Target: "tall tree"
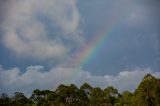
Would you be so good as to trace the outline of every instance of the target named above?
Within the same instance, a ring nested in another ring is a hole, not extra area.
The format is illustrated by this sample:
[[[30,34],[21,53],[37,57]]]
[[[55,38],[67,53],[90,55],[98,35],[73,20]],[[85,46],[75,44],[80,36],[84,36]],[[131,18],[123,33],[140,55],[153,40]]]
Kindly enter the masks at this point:
[[[115,105],[116,106],[131,106],[132,102],[133,94],[132,93],[128,91],[124,91],[118,98],[118,100]]]
[[[108,87],[104,89],[103,97],[102,101],[103,99],[103,104],[106,106],[110,106],[114,105],[117,101],[118,99],[117,98],[119,95],[118,90],[112,86],[108,86]]]
[[[80,88],[80,90],[83,90],[87,96],[89,98],[90,98],[90,94],[92,89],[94,88],[87,83],[84,83]]]
[[[142,81],[136,90],[134,96],[133,105],[136,106],[160,106],[160,80],[158,79],[157,79],[150,74],[147,74]]]
[[[47,98],[47,96],[50,91],[48,90],[42,90],[42,91],[38,89],[34,90],[30,98],[36,105],[41,106],[45,106],[43,105],[48,106],[49,104]]]
[[[33,102],[28,99],[23,93],[19,92],[15,92],[13,97],[12,98],[11,104],[13,104],[10,106],[28,106],[33,104]]]
[[[101,89],[102,88],[97,87],[95,89],[94,87],[91,91],[90,98],[90,105],[93,106],[100,106],[102,102],[101,103],[103,92]]]
[[[0,106],[10,106],[10,100],[9,96],[5,93],[2,93],[0,97]]]

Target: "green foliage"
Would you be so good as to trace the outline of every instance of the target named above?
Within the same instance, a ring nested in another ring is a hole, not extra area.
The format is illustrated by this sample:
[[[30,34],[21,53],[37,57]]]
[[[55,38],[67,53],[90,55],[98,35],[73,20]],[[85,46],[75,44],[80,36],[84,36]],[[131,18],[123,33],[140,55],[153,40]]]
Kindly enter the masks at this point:
[[[119,100],[116,104],[116,106],[131,106],[132,105],[132,101],[133,95],[132,93],[128,91],[124,91],[117,99]]]
[[[88,83],[84,83],[80,88],[82,90],[86,89],[91,90],[92,90],[92,88]]]
[[[16,91],[12,97],[10,97],[4,93],[0,96],[0,106],[160,106],[160,79],[154,78],[151,74],[147,74],[137,88],[134,93],[128,92],[130,91],[125,91],[120,94],[117,89],[111,86],[106,87],[108,88],[102,89],[96,86],[95,88],[91,87],[88,83],[84,83],[80,88],[78,88],[73,84],[66,86],[68,85],[62,85],[64,84],[59,85],[55,91],[45,90],[41,90],[37,89],[33,91],[32,95],[28,99],[23,93],[17,92]]]
[[[96,106],[100,106],[101,104],[101,99],[103,94],[103,90],[102,92],[101,88],[97,87],[98,88],[94,88],[91,90],[90,99],[90,104],[93,106],[93,105]]]
[[[32,106],[33,104],[33,102],[27,98],[24,94],[19,92],[15,92],[13,97],[12,97],[10,102],[12,103],[9,103],[13,106]]]
[[[147,74],[142,81],[136,90],[134,96],[133,101],[133,105],[136,106],[160,106],[160,80],[158,79],[157,79],[151,75],[149,74]]]
[[[7,94],[3,93],[2,94],[0,98],[0,106],[9,106],[10,104],[10,99]]]

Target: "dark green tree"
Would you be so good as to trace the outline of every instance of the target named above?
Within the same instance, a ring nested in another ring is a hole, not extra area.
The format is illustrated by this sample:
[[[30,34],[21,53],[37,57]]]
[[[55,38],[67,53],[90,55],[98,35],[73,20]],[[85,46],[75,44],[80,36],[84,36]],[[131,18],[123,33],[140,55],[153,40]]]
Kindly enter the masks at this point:
[[[84,83],[80,88],[80,90],[83,90],[87,96],[89,98],[90,98],[90,94],[92,89],[94,88],[87,83]]]
[[[61,86],[60,84],[56,90],[57,95],[58,93],[58,97],[56,101],[58,102],[56,103],[62,103],[66,105],[73,106],[76,104],[77,100],[76,96],[77,97],[76,95],[79,89],[73,84],[72,84],[69,86],[68,86],[61,84]]]
[[[36,105],[41,106],[48,106],[49,104],[47,98],[48,94],[52,91],[46,90],[42,90],[42,91],[38,89],[34,90],[30,98]]]
[[[104,89],[103,96],[102,100],[104,105],[107,106],[112,106],[117,103],[115,102],[118,102],[118,99],[117,99],[120,94],[119,94],[117,89],[111,86],[108,86],[108,87]]]
[[[95,89],[94,87],[91,91],[90,98],[90,105],[93,106],[100,106],[102,104],[102,100],[103,90],[102,92],[101,88],[97,87]]]
[[[83,90],[79,89],[76,93],[76,106],[87,106],[89,103],[89,99],[86,94]]]
[[[2,93],[0,97],[0,106],[10,106],[10,102],[11,102],[9,97],[6,93]]]
[[[10,99],[12,99],[11,102],[11,106],[29,106],[33,104],[33,102],[26,97],[23,93],[19,92],[15,92],[13,97]]]

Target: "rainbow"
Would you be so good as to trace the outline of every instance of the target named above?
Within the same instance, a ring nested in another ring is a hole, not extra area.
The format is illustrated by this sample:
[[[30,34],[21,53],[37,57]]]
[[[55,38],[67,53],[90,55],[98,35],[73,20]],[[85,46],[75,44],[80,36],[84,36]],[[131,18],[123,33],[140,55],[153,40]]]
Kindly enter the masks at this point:
[[[103,48],[104,45],[105,47],[105,44],[116,28],[123,23],[123,19],[124,20],[127,15],[128,17],[128,12],[126,16],[126,14],[120,15],[122,16],[117,16],[111,17],[109,23],[108,22],[108,21],[104,23],[103,27],[102,27],[101,31],[100,31],[94,35],[92,39],[84,45],[81,49],[76,52],[77,54],[74,55],[70,61],[69,61],[67,66],[74,66],[73,71],[72,69],[73,74],[72,72],[72,77],[69,77],[69,79],[65,81],[71,80],[69,81],[74,82],[77,76],[83,69],[83,66],[89,63],[92,63],[94,57],[95,58],[97,54],[98,56],[99,51]],[[66,84],[69,82],[65,82]]]
[[[100,50],[104,45],[104,44],[107,40],[110,35],[111,35],[117,25],[118,26],[122,21],[123,17],[121,18],[115,16],[115,17],[111,19],[109,23],[104,23],[103,28],[100,32],[95,35],[94,36],[84,47],[85,48],[80,49],[78,52],[78,53],[74,58],[72,62],[74,64],[78,64],[79,66],[80,67],[84,65],[85,64],[87,64],[87,62],[91,62],[92,61],[92,57],[93,59],[97,54],[98,56],[98,53]]]

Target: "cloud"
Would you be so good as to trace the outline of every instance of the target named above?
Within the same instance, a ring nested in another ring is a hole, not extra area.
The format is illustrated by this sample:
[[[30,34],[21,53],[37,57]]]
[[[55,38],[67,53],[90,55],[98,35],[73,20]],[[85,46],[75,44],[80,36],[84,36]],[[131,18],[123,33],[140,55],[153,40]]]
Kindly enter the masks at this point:
[[[26,68],[26,72],[25,73],[21,73],[20,69],[15,67],[15,68],[10,69],[6,70],[1,67],[0,70],[0,85],[1,85],[0,89],[0,93],[5,92],[9,94],[11,94],[16,91],[23,92],[26,94],[31,94],[31,92],[35,89],[51,89],[51,90],[55,89],[60,83],[67,84],[73,83],[79,86],[83,83],[86,82],[90,83],[93,86],[99,86],[103,88],[110,85],[114,86],[120,90],[121,91],[128,90],[128,89],[133,91],[144,76],[145,74],[150,73],[151,73],[157,77],[160,77],[160,72],[153,72],[148,68],[149,69],[144,69],[138,68],[134,70],[128,71],[123,71],[116,75],[107,75],[101,76],[93,75],[89,72],[83,70],[79,68],[79,69],[72,67],[56,67],[48,71],[45,70],[43,66],[30,66]]]
[[[145,26],[144,25],[145,23],[148,27],[148,24],[153,24],[154,20],[153,22],[153,14],[152,14],[154,10],[141,5],[132,5],[132,8],[131,8],[127,18],[127,21],[126,21],[130,26],[134,26],[137,27],[141,26],[141,28]]]
[[[130,23],[134,25],[135,25],[139,26],[137,25],[143,26],[143,27],[147,25],[148,26],[148,28],[151,24],[153,28],[153,26],[157,27],[156,24],[159,23],[159,20],[158,20],[160,16],[159,13],[158,15],[160,9],[159,4],[160,6],[160,1],[158,0],[131,0],[131,4],[128,11],[131,11],[129,12],[128,21],[129,25]],[[144,25],[145,23],[146,25]]]
[[[80,17],[76,4],[76,0],[42,0],[22,0],[24,1],[19,0],[15,0],[9,1],[11,0],[5,2],[1,2],[6,5],[0,8],[4,8],[3,9],[0,13],[3,14],[2,22],[1,26],[2,32],[2,41],[5,46],[19,57],[33,57],[37,59],[39,59],[60,58],[65,57],[71,50],[74,45],[78,45],[82,43],[84,41],[83,40],[82,36],[79,36],[80,26]],[[74,44],[66,45],[68,43],[75,43]]]
[[[135,10],[129,15],[128,20],[129,22],[133,24],[138,24],[140,22],[146,21],[146,16],[142,11],[140,12],[139,10],[135,11]]]
[[[160,1],[158,0],[135,0],[136,3],[147,6],[154,7],[159,7],[160,3]]]

